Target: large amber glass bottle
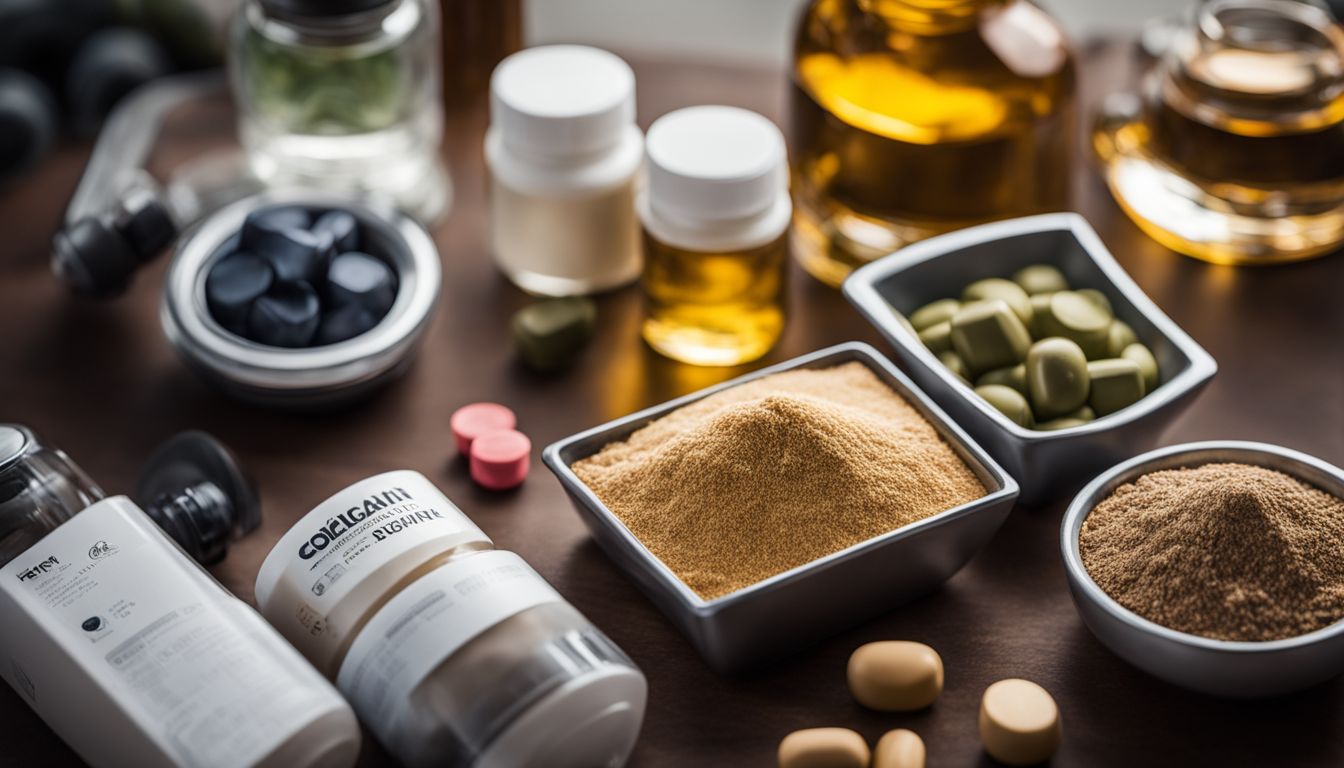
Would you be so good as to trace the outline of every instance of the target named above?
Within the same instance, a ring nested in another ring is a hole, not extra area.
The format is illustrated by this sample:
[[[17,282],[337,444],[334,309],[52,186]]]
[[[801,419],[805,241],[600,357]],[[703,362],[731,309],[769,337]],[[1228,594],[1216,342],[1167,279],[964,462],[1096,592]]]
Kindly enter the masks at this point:
[[[802,16],[798,30],[790,101],[795,208],[794,252],[808,272],[835,286],[854,268],[923,237],[990,220],[1063,209],[1068,205],[1068,167],[1072,148],[1074,65],[1062,31],[1047,14],[1024,0],[813,0]]]

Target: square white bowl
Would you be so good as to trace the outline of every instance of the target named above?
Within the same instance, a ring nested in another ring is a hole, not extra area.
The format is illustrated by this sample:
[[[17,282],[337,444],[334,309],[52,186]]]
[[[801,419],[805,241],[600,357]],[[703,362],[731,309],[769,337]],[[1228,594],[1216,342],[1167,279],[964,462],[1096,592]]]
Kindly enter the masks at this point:
[[[915,243],[856,270],[842,286],[846,297],[894,347],[899,365],[1022,484],[1020,504],[1039,505],[1068,495],[1102,469],[1151,447],[1218,369],[1213,358],[1157,307],[1126,273],[1082,217],[1070,212],[1002,221],[969,228]],[[965,285],[984,278],[1007,277],[1025,265],[1047,263],[1060,269],[1074,289],[1099,289],[1111,302],[1117,318],[1131,325],[1141,342],[1152,350],[1160,370],[1160,386],[1133,405],[1080,426],[1051,431],[1027,429],[1009,420],[959,379],[901,323],[897,313],[905,315],[934,300],[959,296]]]

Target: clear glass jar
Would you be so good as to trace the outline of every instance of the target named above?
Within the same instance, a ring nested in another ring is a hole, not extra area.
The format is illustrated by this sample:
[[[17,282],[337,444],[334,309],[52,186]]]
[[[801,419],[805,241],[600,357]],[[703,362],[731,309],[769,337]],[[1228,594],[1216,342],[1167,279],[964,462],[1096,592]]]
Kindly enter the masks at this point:
[[[1143,81],[1139,95],[1108,100],[1092,138],[1107,182],[1118,203],[1147,234],[1175,251],[1220,264],[1258,264],[1298,260],[1333,251],[1344,239],[1344,31],[1321,6],[1290,0],[1214,0],[1198,5]]]
[[[231,76],[240,119],[240,137],[254,172],[267,184],[388,195],[409,212],[428,222],[441,214],[448,204],[449,184],[439,153],[443,129],[438,4],[417,0],[244,0],[235,19],[231,49]]]
[[[853,269],[915,240],[985,221],[1067,208],[1073,113],[1074,64],[1062,31],[1050,17],[1026,0],[813,0],[801,18],[796,38],[790,106],[795,214],[794,255],[811,274],[835,286]]]

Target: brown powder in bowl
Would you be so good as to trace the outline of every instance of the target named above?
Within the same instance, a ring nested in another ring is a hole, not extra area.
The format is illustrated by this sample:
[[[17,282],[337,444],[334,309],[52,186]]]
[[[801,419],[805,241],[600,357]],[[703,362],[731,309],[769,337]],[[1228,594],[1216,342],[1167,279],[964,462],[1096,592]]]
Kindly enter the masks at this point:
[[[738,385],[674,411],[632,434],[628,440],[607,445],[600,452],[573,465],[573,470],[648,548],[702,598],[713,599],[924,518],[984,496],[987,491],[968,466],[913,407],[860,362],[825,369],[788,371]]]
[[[1218,463],[1195,468],[1156,471],[1118,488],[1090,512],[1080,531],[1080,553],[1087,571],[1102,590],[1134,613],[1170,629],[1221,640],[1264,641],[1293,637],[1317,630],[1344,618],[1344,500],[1279,471],[1244,464]]]

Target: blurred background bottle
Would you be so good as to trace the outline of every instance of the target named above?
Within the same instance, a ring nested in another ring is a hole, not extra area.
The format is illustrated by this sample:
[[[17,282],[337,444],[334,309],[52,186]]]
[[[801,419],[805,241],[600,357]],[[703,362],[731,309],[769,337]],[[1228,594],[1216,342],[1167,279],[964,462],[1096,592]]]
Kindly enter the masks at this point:
[[[450,108],[482,102],[488,90],[491,73],[502,60],[523,47],[523,0],[441,0],[443,76],[444,102]]]
[[[919,239],[985,221],[1067,208],[1073,113],[1074,63],[1062,31],[1049,15],[1024,0],[813,0],[802,15],[796,36],[790,105],[795,215],[794,253],[805,268],[822,281],[837,286],[853,268]]]
[[[1142,83],[1138,98],[1112,98],[1100,117],[1093,138],[1107,182],[1120,205],[1146,233],[1174,250],[1216,263],[1249,264],[1297,260],[1328,252],[1344,241],[1344,31],[1323,5],[1293,0],[1212,0],[1197,5]]]

